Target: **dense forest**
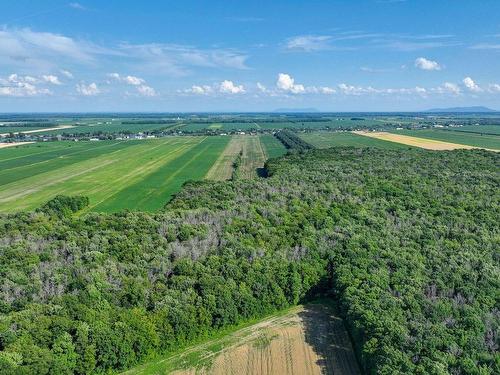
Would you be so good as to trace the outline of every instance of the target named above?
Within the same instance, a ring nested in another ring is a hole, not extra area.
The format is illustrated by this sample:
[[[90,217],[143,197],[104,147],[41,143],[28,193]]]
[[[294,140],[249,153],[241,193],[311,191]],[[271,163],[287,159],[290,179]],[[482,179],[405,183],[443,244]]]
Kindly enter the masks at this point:
[[[337,148],[294,153],[267,162],[268,179],[189,183],[160,213],[127,212],[110,215],[91,213],[79,215],[77,211],[87,203],[85,198],[58,197],[36,211],[0,216],[0,374],[82,374],[115,372],[207,336],[221,328],[264,315],[295,304],[320,293],[336,300],[352,336],[362,365],[367,373],[500,374],[499,341],[500,307],[499,154],[480,150],[432,151]]]

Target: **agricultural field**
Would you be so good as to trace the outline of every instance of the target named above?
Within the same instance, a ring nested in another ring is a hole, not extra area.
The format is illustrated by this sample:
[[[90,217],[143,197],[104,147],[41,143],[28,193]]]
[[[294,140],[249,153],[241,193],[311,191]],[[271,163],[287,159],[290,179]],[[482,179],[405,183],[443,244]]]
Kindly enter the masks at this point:
[[[124,209],[154,211],[162,207],[181,187],[184,181],[202,179],[222,152],[229,141],[229,137],[170,137],[160,139],[137,141],[61,142],[38,143],[0,150],[0,211],[9,212],[36,208],[57,194],[76,195],[84,195],[90,198],[89,210],[101,212],[114,212]]]
[[[463,126],[455,128],[449,128],[445,130],[448,130],[462,132],[468,132],[475,133],[488,134],[499,135],[500,137],[500,125],[465,125],[467,126]]]
[[[431,150],[443,150],[466,149],[473,149],[474,147],[467,145],[441,141],[399,134],[395,134],[386,132],[369,132],[361,131],[355,133],[363,136],[380,140],[383,140],[397,143]]]
[[[500,135],[486,134],[481,134],[473,132],[445,130],[439,130],[435,129],[429,130],[422,129],[424,130],[405,130],[391,131],[391,133],[433,140],[453,143],[471,146],[496,150],[500,150]],[[494,128],[500,128],[500,125]],[[480,127],[478,126],[470,126],[473,127]]]
[[[408,148],[408,146],[388,141],[365,137],[349,132],[312,132],[310,133],[305,133],[299,134],[300,138],[317,148],[323,149],[333,147],[374,147],[384,149],[401,149]]]
[[[250,375],[254,374],[269,375],[360,374],[359,369],[350,340],[342,320],[336,316],[328,305],[320,304],[310,304],[292,308],[284,312],[229,334],[186,349],[179,353],[163,358],[158,359],[123,373],[125,375],[173,374],[180,375],[209,374],[217,375],[232,374]]]
[[[267,159],[278,157],[284,155],[287,151],[283,144],[275,137],[272,135],[261,135],[260,140],[262,145]]]
[[[231,137],[227,146],[207,174],[205,179],[214,180],[227,180],[232,178],[233,174],[239,178],[248,179],[258,177],[258,169],[263,168],[267,159],[285,154],[286,150],[282,143],[277,140],[273,135],[237,135]],[[234,174],[235,170],[234,163],[239,158],[236,174]]]

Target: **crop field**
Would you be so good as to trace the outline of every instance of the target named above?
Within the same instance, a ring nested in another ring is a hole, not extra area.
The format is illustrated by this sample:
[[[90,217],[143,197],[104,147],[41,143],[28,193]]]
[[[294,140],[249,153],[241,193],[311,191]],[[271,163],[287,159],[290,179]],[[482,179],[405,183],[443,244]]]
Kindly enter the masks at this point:
[[[480,134],[477,133],[446,130],[438,130],[433,129],[431,130],[407,130],[391,131],[391,133],[440,141],[448,142],[465,145],[496,150],[500,150],[500,135]],[[478,125],[473,127],[479,127]]]
[[[304,140],[317,148],[344,147],[352,146],[353,147],[374,147],[384,149],[398,149],[407,148],[409,147],[401,144],[373,138],[366,137],[349,132],[314,132],[310,133],[298,134]]]
[[[241,152],[241,163],[238,169],[238,178],[248,179],[257,177],[257,171],[264,166],[266,160],[269,158],[280,156],[286,153],[285,147],[273,135],[238,135],[230,137],[231,139],[224,150],[206,175],[206,179],[213,180],[229,180],[233,175],[234,168],[233,165],[237,157]]]
[[[466,145],[447,142],[440,141],[431,139],[421,138],[406,135],[396,134],[385,132],[356,132],[356,134],[372,138],[408,145],[431,150],[443,150],[466,149],[472,149],[476,147]]]
[[[202,179],[227,145],[230,137],[169,137],[160,139],[137,141],[63,142],[38,143],[0,150],[0,211],[7,212],[36,208],[58,194],[75,195],[87,195],[90,199],[90,210],[102,212],[114,212],[123,209],[139,209],[145,211],[153,211],[162,207],[186,180]]]
[[[341,319],[335,316],[330,307],[322,304],[310,304],[293,308],[281,315],[275,316],[227,335],[184,350],[181,353],[158,359],[123,373],[127,375],[173,374],[182,375],[207,374],[219,375],[229,374],[294,375],[339,374],[348,375],[360,373],[349,337]]]
[[[260,138],[261,143],[263,146],[265,155],[267,159],[278,157],[284,155],[287,151],[283,144],[275,137],[272,135],[261,135]]]

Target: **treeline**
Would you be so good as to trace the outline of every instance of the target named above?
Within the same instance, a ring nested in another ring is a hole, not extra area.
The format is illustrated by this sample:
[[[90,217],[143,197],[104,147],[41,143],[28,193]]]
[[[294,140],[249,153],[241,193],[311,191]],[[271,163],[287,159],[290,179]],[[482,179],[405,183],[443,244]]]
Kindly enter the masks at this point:
[[[229,325],[259,317],[302,301],[320,292],[337,299],[365,371],[374,374],[499,374],[498,352],[500,269],[498,254],[500,211],[499,154],[480,150],[461,150],[446,152],[341,148],[295,153],[268,162],[269,179],[190,183],[159,213],[124,212],[111,215],[92,213],[81,215],[71,214],[86,204],[86,199],[59,197],[37,211],[0,216],[0,374],[101,374],[123,370],[161,353],[168,353]]]
[[[287,130],[281,130],[277,132],[276,131],[275,136],[287,149],[297,151],[303,151],[315,148],[314,147],[299,137],[291,131]]]

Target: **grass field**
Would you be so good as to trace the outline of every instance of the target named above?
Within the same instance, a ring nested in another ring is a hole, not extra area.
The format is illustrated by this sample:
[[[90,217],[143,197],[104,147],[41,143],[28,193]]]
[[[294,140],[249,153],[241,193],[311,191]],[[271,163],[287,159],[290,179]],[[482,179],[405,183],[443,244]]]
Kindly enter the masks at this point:
[[[385,149],[397,149],[408,148],[408,146],[392,142],[366,137],[348,132],[314,132],[310,133],[306,133],[298,135],[304,140],[317,148],[344,147],[344,146],[361,147],[373,147]]]
[[[463,126],[455,128],[449,128],[446,130],[461,132],[469,132],[476,133],[500,135],[500,125],[465,125],[467,126]]]
[[[263,146],[265,155],[267,159],[272,158],[278,157],[284,155],[287,151],[283,144],[275,137],[272,135],[261,135],[260,138],[261,143]]]
[[[500,150],[500,134],[498,135],[481,134],[463,131],[437,130],[409,130],[391,131],[391,133],[435,140],[460,144],[490,149]],[[471,126],[472,129],[480,126]],[[496,127],[500,129],[500,126]]]
[[[180,187],[187,180],[203,178],[229,142],[229,137],[169,137],[155,140],[139,141],[66,142],[39,143],[0,150],[0,211],[6,212],[36,208],[57,194],[78,195],[87,195],[90,199],[90,210],[106,212],[114,212],[125,208],[152,211],[161,208]]]
[[[355,374],[360,373],[349,337],[340,318],[336,317],[329,306],[321,304],[310,304],[293,308],[282,314],[271,317],[256,324],[243,328],[225,336],[188,348],[177,354],[155,360],[124,373],[130,375],[175,374],[179,375],[196,374],[212,374],[216,375],[233,374],[249,375],[253,374],[270,375]]]

